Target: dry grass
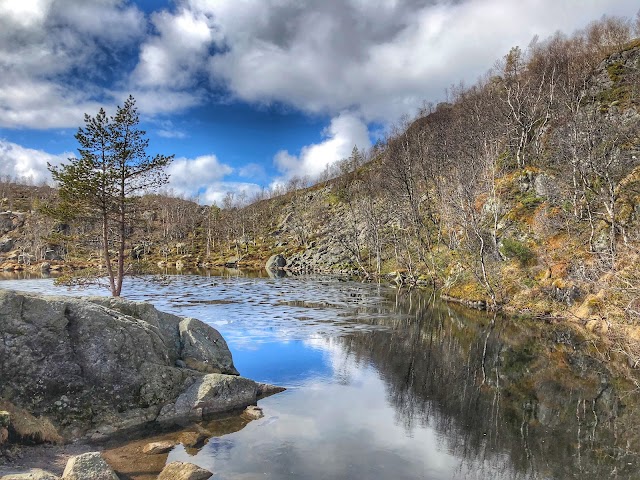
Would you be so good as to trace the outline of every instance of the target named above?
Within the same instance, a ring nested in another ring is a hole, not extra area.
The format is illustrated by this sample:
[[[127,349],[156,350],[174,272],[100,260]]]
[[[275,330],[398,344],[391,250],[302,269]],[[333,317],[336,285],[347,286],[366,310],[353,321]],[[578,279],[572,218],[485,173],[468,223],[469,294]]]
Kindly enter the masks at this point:
[[[25,410],[17,407],[5,400],[0,400],[0,409],[9,412],[11,420],[10,427],[10,440],[15,443],[32,444],[48,443],[57,444],[63,443],[63,439],[59,434],[51,422],[45,417],[37,418]]]

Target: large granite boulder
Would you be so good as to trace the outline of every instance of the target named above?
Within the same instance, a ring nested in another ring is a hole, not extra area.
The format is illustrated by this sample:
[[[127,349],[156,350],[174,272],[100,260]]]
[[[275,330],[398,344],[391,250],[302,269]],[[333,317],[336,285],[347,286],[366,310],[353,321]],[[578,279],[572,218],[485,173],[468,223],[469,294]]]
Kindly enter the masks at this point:
[[[8,212],[0,212],[0,235],[3,235],[16,229],[20,227],[24,224],[25,215],[24,213],[14,212],[6,211]]]
[[[179,397],[207,373],[219,372],[230,378],[237,374],[227,344],[215,329],[195,319],[186,319],[161,312],[148,304],[112,298],[94,298],[50,297],[0,290],[0,398],[39,416],[49,418],[66,439],[88,434],[106,435],[156,420],[163,407],[174,404]]]

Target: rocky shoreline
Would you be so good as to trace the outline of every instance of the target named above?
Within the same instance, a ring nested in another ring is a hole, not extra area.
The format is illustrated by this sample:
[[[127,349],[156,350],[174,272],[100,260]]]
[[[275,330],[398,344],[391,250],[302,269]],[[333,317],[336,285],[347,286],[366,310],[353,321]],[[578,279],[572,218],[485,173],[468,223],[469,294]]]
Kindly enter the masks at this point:
[[[0,407],[2,423],[0,430],[0,458],[7,447],[18,444],[61,444],[80,441],[105,441],[116,435],[154,425],[162,429],[201,421],[211,415],[242,410],[257,403],[258,398],[285,390],[283,388],[262,384],[240,376],[233,363],[232,356],[224,339],[217,330],[196,319],[179,317],[159,311],[149,304],[114,298],[97,297],[93,298],[51,297],[0,289]],[[92,462],[100,463],[94,455]]]

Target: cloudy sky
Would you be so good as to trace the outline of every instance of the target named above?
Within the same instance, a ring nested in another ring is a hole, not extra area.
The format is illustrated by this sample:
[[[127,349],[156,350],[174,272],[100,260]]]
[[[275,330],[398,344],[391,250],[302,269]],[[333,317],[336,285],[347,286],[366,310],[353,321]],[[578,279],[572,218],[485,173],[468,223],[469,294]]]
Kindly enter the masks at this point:
[[[170,169],[173,191],[189,196],[198,194],[203,204],[221,200],[227,191],[249,193],[293,177],[321,173],[327,164],[348,156],[354,145],[365,149],[389,126],[404,114],[412,115],[423,102],[443,100],[447,86],[461,81],[472,83],[514,45],[526,46],[535,34],[543,38],[559,30],[569,33],[604,15],[636,16],[638,0],[134,0],[0,0],[0,175],[27,177],[38,183],[49,179],[45,163],[62,163],[78,148],[73,136],[86,113],[93,115],[103,106],[110,114],[131,93],[136,99],[150,143],[149,153],[176,154],[176,159]]]

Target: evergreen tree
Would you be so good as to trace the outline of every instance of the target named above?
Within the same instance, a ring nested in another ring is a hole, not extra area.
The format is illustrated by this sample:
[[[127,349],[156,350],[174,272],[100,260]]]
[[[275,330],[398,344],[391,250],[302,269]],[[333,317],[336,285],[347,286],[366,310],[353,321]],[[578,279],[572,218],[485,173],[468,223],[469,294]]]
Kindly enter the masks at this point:
[[[60,212],[66,216],[91,218],[101,222],[103,260],[106,266],[112,296],[120,296],[125,272],[125,250],[132,212],[131,203],[139,194],[167,183],[168,177],[164,170],[174,156],[157,155],[153,157],[146,155],[149,140],[145,138],[146,132],[138,128],[139,117],[133,96],[129,96],[122,107],[118,106],[116,116],[108,117],[102,108],[95,117],[85,114],[85,126],[80,128],[75,136],[79,144],[79,158],[69,158],[69,163],[57,167],[49,165],[53,179],[58,183],[61,202]],[[112,263],[114,257],[109,248],[113,245],[115,252],[115,269]]]

